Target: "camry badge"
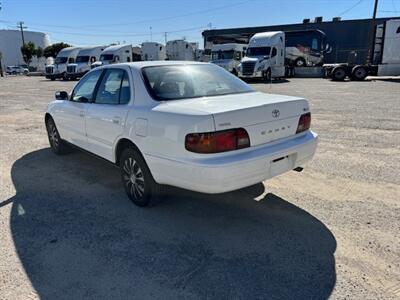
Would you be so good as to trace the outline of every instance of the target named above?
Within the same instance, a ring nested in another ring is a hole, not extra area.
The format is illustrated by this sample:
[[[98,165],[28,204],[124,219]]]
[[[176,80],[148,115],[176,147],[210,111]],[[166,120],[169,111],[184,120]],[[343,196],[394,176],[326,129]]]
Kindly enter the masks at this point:
[[[275,118],[278,118],[280,114],[280,111],[278,109],[274,109],[272,112],[272,116]]]

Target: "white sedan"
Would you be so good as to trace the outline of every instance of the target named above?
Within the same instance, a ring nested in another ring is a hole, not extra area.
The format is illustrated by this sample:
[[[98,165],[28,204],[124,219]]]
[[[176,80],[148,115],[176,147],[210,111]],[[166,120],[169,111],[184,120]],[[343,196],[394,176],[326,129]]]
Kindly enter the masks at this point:
[[[65,153],[70,144],[95,154],[118,165],[121,171],[122,182],[130,199],[139,206],[146,206],[159,191],[161,186],[168,185],[205,193],[221,193],[246,187],[294,169],[298,170],[313,157],[317,144],[317,135],[310,130],[311,116],[308,103],[305,99],[280,95],[266,94],[257,91],[222,68],[209,63],[164,61],[151,61],[109,65],[94,69],[88,73],[79,81],[70,94],[57,91],[55,100],[49,104],[45,117],[49,140],[52,150],[58,154]]]

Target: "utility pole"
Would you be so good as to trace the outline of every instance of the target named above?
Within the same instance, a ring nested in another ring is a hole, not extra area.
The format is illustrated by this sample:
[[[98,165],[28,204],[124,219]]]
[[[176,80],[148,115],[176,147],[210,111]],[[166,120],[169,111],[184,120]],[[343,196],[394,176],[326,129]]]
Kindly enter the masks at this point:
[[[373,16],[371,22],[369,33],[369,46],[367,58],[367,64],[371,64],[372,63],[375,45],[375,41],[376,25],[376,19],[378,3],[378,0],[375,0],[374,5]]]
[[[150,42],[152,42],[152,28],[150,25]]]
[[[4,77],[2,65],[2,54],[0,50],[0,76],[3,77]]]
[[[21,21],[19,22],[17,23],[19,24],[17,24],[21,31],[22,43],[23,47],[25,44],[25,42],[23,29],[26,29],[27,27],[22,25],[25,23]]]
[[[165,46],[167,43],[167,32],[165,32],[164,34],[165,42]]]

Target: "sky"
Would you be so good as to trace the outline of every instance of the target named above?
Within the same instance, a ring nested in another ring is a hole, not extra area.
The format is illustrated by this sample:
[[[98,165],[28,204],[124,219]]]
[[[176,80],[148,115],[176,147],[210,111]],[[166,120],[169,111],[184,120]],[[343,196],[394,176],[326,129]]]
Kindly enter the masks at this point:
[[[0,29],[16,29],[17,22],[23,21],[28,30],[45,32],[49,34],[51,42],[66,42],[73,45],[88,45],[118,43],[130,43],[137,45],[146,41],[155,41],[164,43],[165,37],[169,40],[185,38],[190,41],[199,42],[202,48],[203,43],[201,32],[210,28],[214,29],[301,23],[304,18],[308,18],[312,20],[317,16],[321,16],[326,20],[330,20],[334,17],[339,16],[343,19],[354,19],[371,18],[373,9],[374,0],[202,0],[198,1],[190,0],[68,0],[61,1],[54,0],[0,0]],[[379,0],[378,11],[378,17],[400,16],[400,0]]]

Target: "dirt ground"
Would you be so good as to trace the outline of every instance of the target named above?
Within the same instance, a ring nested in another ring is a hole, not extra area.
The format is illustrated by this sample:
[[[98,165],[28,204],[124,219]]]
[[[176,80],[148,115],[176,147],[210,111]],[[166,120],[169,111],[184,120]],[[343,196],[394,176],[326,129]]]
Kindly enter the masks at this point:
[[[305,97],[310,101],[313,119],[312,128],[320,137],[319,148],[313,161],[307,165],[302,173],[291,172],[258,185],[240,191],[212,196],[175,189],[170,191],[170,196],[156,206],[146,209],[135,207],[125,195],[119,180],[118,168],[78,150],[66,156],[55,156],[49,149],[43,121],[44,112],[55,91],[72,89],[74,82],[48,81],[43,78],[18,76],[0,79],[0,161],[1,165],[0,210],[0,299],[124,299],[128,298],[143,299],[229,299],[400,299],[400,79],[337,83],[321,79],[292,79],[271,84],[252,83],[257,90]]]

